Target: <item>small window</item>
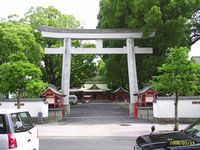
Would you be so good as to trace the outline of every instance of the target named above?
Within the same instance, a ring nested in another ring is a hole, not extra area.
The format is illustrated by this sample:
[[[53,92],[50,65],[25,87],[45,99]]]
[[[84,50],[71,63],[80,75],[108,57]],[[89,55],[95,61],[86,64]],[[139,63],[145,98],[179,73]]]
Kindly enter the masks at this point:
[[[29,113],[25,112],[20,113],[12,114],[11,116],[14,126],[15,132],[18,133],[16,132],[21,132],[26,131],[32,128],[33,126],[33,124],[30,116]]]
[[[4,134],[7,133],[6,123],[5,120],[5,116],[4,115],[0,115],[0,134]]]

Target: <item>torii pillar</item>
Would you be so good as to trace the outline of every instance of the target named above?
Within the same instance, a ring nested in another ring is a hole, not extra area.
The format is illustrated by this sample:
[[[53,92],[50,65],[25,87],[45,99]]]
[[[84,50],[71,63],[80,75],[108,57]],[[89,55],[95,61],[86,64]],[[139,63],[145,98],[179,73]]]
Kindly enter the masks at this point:
[[[45,48],[45,54],[63,54],[62,78],[61,88],[63,96],[63,99],[65,107],[65,116],[70,116],[69,92],[70,94],[70,78],[71,54],[127,54],[128,68],[129,81],[130,99],[130,103],[129,108],[130,116],[134,116],[134,105],[138,97],[134,96],[138,91],[136,64],[135,54],[149,54],[153,53],[152,48],[139,48],[134,46],[134,38],[141,38],[143,33],[129,29],[63,29],[50,27],[40,26],[37,28],[42,32],[42,36],[52,38],[64,39],[64,47],[58,48]],[[86,40],[96,40],[96,48],[75,48],[71,47],[71,39]],[[103,48],[103,40],[107,40],[109,39],[126,40],[126,47],[120,48]]]
[[[137,78],[136,65],[135,50],[134,43],[134,39],[130,38],[128,38],[127,41],[127,48],[128,52],[127,54],[128,68],[129,84],[130,101],[129,110],[130,116],[133,116],[134,114],[134,104],[136,103],[137,99],[138,98],[134,95],[137,93],[138,93],[138,87]]]
[[[64,41],[64,45],[63,60],[62,71],[62,75],[61,90],[63,95],[63,99],[65,110],[65,116],[69,116],[70,114],[70,105],[69,101],[70,85],[70,76],[71,68],[70,70],[71,66],[71,55],[70,51],[71,45],[71,39],[69,38],[65,38]]]

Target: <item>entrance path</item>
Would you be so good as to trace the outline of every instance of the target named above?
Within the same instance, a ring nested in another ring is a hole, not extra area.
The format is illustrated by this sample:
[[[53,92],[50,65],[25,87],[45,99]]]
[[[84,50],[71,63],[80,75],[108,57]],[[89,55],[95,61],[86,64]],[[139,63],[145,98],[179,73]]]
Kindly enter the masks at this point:
[[[105,103],[97,104],[92,103],[90,104],[80,104],[71,106],[71,117],[67,117],[63,119],[63,121],[57,123],[37,125],[40,137],[72,137],[70,138],[77,137],[136,137],[145,134],[149,134],[151,130],[151,125],[155,125],[157,132],[172,131],[175,125],[171,124],[159,124],[144,120],[134,118],[129,116],[128,104],[122,103],[123,104],[109,103]],[[184,125],[180,125],[180,129],[184,129],[187,125],[183,124]]]
[[[64,119],[62,122],[62,124],[72,124],[76,125],[85,124],[91,124],[89,125],[96,124],[119,124],[138,123],[149,123],[149,121],[147,121],[139,119],[134,118],[129,116],[129,104],[127,103],[91,103],[87,104],[83,103],[84,104],[72,105],[71,108],[71,116],[69,117],[64,118]]]

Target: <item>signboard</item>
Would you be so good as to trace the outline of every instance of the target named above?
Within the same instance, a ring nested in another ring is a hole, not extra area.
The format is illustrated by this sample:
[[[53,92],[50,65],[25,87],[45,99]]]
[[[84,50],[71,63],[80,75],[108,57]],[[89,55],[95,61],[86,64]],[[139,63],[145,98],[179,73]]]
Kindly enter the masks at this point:
[[[192,101],[192,104],[200,104],[200,101]]]

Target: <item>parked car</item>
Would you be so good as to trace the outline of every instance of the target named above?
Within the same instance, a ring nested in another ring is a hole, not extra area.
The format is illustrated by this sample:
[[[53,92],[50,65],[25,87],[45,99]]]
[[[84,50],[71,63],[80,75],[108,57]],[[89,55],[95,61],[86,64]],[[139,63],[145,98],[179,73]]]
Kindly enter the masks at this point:
[[[73,105],[77,104],[78,100],[76,95],[69,95],[69,102],[72,106]]]
[[[0,150],[39,150],[39,141],[37,128],[35,127],[33,123],[30,115],[28,111],[23,109],[0,109]]]
[[[200,119],[199,119],[193,123],[184,130],[173,132],[171,132],[159,134],[154,133],[155,128],[153,126],[152,128],[152,132],[148,135],[139,136],[136,140],[136,143],[134,147],[134,150],[200,150]]]

